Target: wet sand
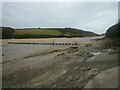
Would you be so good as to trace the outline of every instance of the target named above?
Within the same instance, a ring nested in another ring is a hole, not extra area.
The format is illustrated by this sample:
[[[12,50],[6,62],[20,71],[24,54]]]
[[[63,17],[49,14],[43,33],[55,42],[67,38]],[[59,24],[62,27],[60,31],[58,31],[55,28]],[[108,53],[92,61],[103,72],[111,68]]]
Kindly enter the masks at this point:
[[[27,87],[32,88],[77,88],[83,88],[87,83],[87,82],[93,78],[101,72],[111,68],[119,66],[118,65],[118,51],[117,53],[115,49],[106,48],[101,44],[105,41],[103,40],[92,40],[94,39],[103,38],[101,37],[88,37],[84,38],[70,38],[54,39],[57,42],[75,42],[75,41],[80,43],[80,45],[72,46],[53,46],[47,45],[49,46],[30,45],[32,46],[18,45],[13,47],[13,45],[9,46],[11,45],[7,44],[8,41],[13,41],[13,42],[17,41],[22,42],[44,42],[44,39],[29,39],[14,40],[16,39],[8,40],[4,40],[3,51],[4,54],[3,59],[3,87],[16,88],[14,87],[24,88],[22,87],[27,88]],[[49,40],[53,41],[53,38],[51,39],[45,39],[46,41]],[[7,51],[13,49],[11,48],[15,48],[15,50],[11,51]]]

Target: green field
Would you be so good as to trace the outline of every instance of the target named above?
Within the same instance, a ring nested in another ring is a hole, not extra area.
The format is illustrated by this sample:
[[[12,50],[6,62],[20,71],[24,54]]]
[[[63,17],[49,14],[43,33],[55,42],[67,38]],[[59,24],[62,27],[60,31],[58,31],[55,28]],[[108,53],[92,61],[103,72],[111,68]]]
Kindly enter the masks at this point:
[[[19,29],[15,30],[15,32],[13,33],[13,37],[16,38],[41,38],[54,37],[60,37],[62,34],[60,31],[56,30],[40,29]]]
[[[31,29],[27,29],[25,30],[16,30],[14,34],[17,35],[52,35],[57,36],[62,34],[60,31],[56,30],[38,30],[40,29],[36,30],[38,29],[32,30],[33,29],[29,30]]]
[[[57,29],[53,28],[52,30],[52,28],[48,29],[39,29],[36,28],[32,29],[19,29],[15,30],[14,34],[13,32],[13,37],[16,38],[41,38],[54,37],[72,37],[77,35],[77,36],[80,34],[70,32],[67,30],[61,29]]]

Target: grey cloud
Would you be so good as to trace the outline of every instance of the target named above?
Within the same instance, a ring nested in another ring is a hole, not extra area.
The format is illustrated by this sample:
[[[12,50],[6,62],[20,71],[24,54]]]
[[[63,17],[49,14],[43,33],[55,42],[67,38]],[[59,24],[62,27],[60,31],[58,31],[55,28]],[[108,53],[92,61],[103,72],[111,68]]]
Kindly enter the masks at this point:
[[[28,2],[27,3],[23,2],[16,2],[18,3],[13,2],[9,3],[10,2],[4,2],[6,3],[2,3],[3,9],[2,16],[3,26],[10,26],[15,28],[30,27],[71,27],[88,30],[98,33],[102,33],[106,31],[107,28],[116,23],[117,20],[118,10],[117,2],[78,2],[56,2],[46,2],[48,3],[40,2],[36,2],[32,3]]]

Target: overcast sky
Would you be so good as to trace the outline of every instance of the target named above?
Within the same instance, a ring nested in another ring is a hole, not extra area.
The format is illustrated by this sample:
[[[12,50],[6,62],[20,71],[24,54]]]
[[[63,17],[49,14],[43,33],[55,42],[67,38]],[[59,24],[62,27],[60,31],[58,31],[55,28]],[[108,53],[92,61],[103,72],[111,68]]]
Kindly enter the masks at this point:
[[[117,22],[118,18],[118,3],[116,2],[76,2],[25,2],[3,2],[2,5],[2,26],[9,26],[15,28],[35,27],[68,27],[77,28],[89,31],[92,31],[96,33],[104,33],[110,26],[115,24]]]

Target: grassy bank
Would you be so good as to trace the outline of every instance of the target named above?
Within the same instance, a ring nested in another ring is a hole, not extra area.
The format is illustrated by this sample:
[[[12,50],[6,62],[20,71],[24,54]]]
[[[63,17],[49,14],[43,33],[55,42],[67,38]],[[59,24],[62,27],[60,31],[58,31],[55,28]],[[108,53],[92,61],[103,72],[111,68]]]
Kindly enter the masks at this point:
[[[97,34],[91,32],[75,29],[69,28],[65,29],[67,28],[62,29],[64,28],[29,28],[27,29],[19,29],[15,30],[14,34],[13,32],[13,37],[16,38],[50,38],[54,37],[52,38],[57,37],[69,37],[67,38],[71,37],[69,38],[74,37],[78,37],[93,36],[97,36]]]
[[[61,37],[59,38],[65,37],[69,38],[76,37],[87,37],[94,36],[98,36],[98,34],[88,31],[80,30],[81,29],[67,28],[29,28],[19,29],[15,29],[8,27],[1,27],[0,31],[2,32],[2,37],[3,39],[10,38],[19,38],[17,39],[24,38],[55,38],[59,37],[57,38]]]

